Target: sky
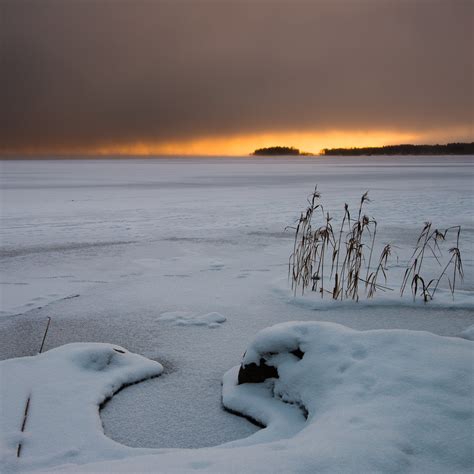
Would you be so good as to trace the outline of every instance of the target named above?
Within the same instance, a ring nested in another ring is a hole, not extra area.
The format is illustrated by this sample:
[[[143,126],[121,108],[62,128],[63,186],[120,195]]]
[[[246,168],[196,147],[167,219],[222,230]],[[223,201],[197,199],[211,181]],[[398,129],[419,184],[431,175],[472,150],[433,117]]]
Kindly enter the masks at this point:
[[[294,146],[309,152],[339,146],[375,146],[400,143],[439,143],[474,140],[474,2],[470,0],[311,0],[127,0],[0,0],[0,154],[145,154],[245,155],[262,146]]]

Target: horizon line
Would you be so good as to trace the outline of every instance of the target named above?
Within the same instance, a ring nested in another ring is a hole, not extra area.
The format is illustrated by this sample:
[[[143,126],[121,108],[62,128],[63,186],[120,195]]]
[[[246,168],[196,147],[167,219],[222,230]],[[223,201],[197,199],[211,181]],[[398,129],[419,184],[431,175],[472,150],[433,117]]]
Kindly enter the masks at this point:
[[[118,159],[171,158],[264,158],[271,157],[275,158],[282,157],[290,157],[294,159],[296,157],[304,158],[319,157],[333,157],[339,155],[327,155],[322,151],[327,150],[357,150],[370,148],[381,149],[385,147],[413,145],[418,147],[427,146],[446,146],[452,144],[470,144],[474,142],[449,142],[445,144],[417,144],[405,143],[394,145],[368,146],[358,147],[341,147],[325,148],[321,149],[319,153],[307,152],[297,155],[256,155],[252,152],[245,154],[202,154],[198,153],[194,154],[190,153],[158,153],[154,154],[146,153],[96,153],[42,152],[37,153],[29,152],[20,152],[4,153],[0,152],[0,160],[17,159],[73,159],[89,158],[94,159]],[[402,156],[420,156],[420,155],[408,155],[401,155]],[[352,155],[340,155],[348,157]],[[353,155],[356,156],[367,156],[365,155]]]

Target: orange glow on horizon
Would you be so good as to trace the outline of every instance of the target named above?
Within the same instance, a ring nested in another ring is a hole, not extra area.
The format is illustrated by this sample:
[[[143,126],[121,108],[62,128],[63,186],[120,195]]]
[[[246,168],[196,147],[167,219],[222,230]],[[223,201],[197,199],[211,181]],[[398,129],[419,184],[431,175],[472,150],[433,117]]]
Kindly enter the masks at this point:
[[[121,144],[98,147],[97,153],[103,155],[119,154],[124,155],[194,155],[223,156],[243,156],[248,155],[258,148],[274,146],[294,146],[302,151],[317,154],[324,148],[340,148],[376,146],[411,143],[417,144],[426,143],[445,143],[458,140],[454,137],[473,135],[471,130],[451,130],[437,131],[428,133],[418,132],[370,130],[366,131],[344,131],[338,130],[319,132],[310,131],[266,132],[259,133],[186,139],[159,143],[147,142],[140,142],[128,144]]]
[[[323,133],[301,132],[272,132],[256,134],[207,137],[188,140],[153,143],[140,142],[135,144],[105,146],[98,149],[98,154],[151,155],[182,155],[239,156],[248,155],[258,148],[274,146],[294,146],[302,151],[318,154],[322,148],[373,146],[380,146],[386,144],[413,141],[417,139],[417,135],[408,133],[362,132],[351,133],[334,131]]]
[[[451,130],[439,130],[427,132],[414,132],[387,130],[348,131],[338,130],[317,132],[313,131],[296,131],[268,132],[223,136],[214,136],[168,141],[140,141],[128,143],[115,143],[96,146],[75,146],[71,147],[59,146],[48,149],[24,149],[17,152],[32,155],[36,154],[41,155],[49,154],[111,156],[115,155],[132,156],[178,155],[190,156],[194,155],[211,156],[246,156],[252,153],[255,149],[273,146],[294,146],[302,151],[317,154],[324,148],[342,148],[391,145],[410,143],[417,144],[444,143],[456,141],[467,141],[461,137],[472,137],[472,130],[468,127]]]

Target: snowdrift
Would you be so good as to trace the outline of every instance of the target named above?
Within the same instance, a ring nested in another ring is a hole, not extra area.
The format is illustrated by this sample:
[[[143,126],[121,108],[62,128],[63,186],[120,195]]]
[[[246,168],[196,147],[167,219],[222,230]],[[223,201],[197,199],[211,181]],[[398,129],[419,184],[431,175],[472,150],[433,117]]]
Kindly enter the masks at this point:
[[[159,363],[131,353],[117,345],[93,343],[74,343],[65,345],[36,356],[13,359],[0,362],[0,425],[1,429],[0,444],[0,472],[7,472],[52,466],[68,462],[81,463],[108,458],[116,458],[148,451],[129,448],[116,443],[104,435],[99,414],[99,406],[124,386],[161,374],[163,367]],[[30,400],[23,433],[21,428],[28,399]],[[17,449],[21,442],[21,457],[17,460]]]
[[[223,385],[223,403],[226,409],[252,419],[266,427],[250,437],[215,447],[192,450],[174,449],[148,450],[128,448],[109,440],[103,433],[98,414],[98,406],[123,384],[159,374],[162,366],[114,346],[99,344],[76,344],[64,346],[36,357],[9,360],[2,364],[2,428],[6,426],[4,444],[4,468],[25,470],[45,469],[56,472],[212,472],[279,473],[298,472],[339,473],[454,473],[473,472],[473,342],[462,338],[436,336],[430,333],[401,330],[376,330],[361,332],[331,323],[292,322],[277,325],[259,332],[246,351],[242,363],[225,374]],[[24,454],[18,463],[14,457],[14,448],[19,439],[18,428],[28,393],[33,399],[24,436]],[[248,377],[260,382],[247,383]]]
[[[361,332],[330,323],[304,323],[292,322],[274,326],[260,332],[249,346],[237,375],[236,369],[226,375],[224,387],[224,405],[267,426],[267,440],[290,436],[285,443],[285,453],[282,457],[268,454],[275,466],[286,464],[290,471],[308,468],[308,472],[469,472],[473,467],[473,443],[474,439],[472,398],[474,391],[473,343],[457,338],[440,337],[430,333],[401,330],[376,330]],[[277,376],[258,384],[239,383],[250,367],[250,376],[269,373],[268,367],[277,368]]]

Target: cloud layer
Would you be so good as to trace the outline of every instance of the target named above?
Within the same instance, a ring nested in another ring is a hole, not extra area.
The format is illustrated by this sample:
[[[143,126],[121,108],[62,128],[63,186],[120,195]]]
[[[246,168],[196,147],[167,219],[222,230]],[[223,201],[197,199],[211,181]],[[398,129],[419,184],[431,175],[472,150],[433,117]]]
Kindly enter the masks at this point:
[[[156,144],[209,137],[299,130],[319,132],[335,130],[393,130],[426,133],[432,130],[463,130],[472,133],[474,103],[473,82],[473,30],[474,4],[470,1],[392,1],[378,0],[344,1],[196,0],[142,1],[2,0],[0,7],[0,151],[24,150],[89,149],[141,142]]]

